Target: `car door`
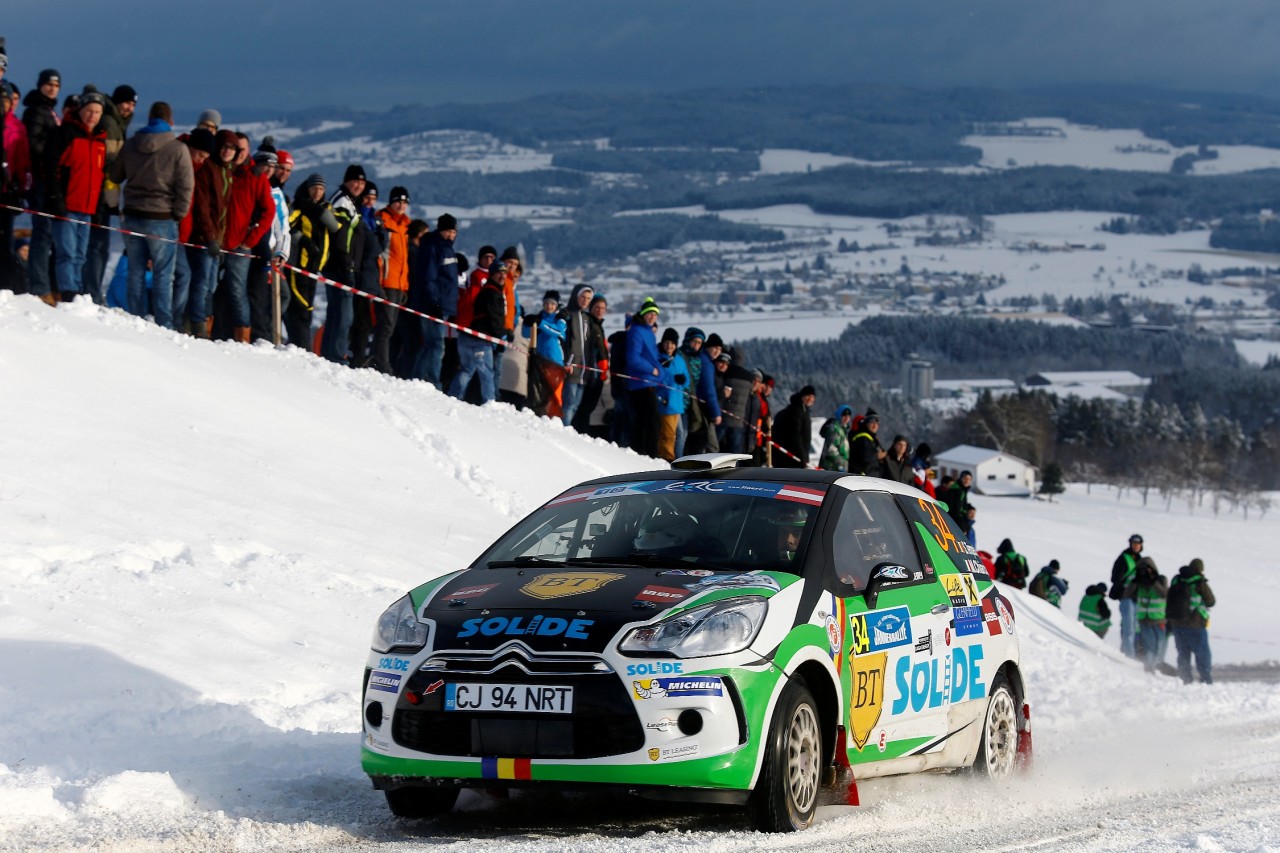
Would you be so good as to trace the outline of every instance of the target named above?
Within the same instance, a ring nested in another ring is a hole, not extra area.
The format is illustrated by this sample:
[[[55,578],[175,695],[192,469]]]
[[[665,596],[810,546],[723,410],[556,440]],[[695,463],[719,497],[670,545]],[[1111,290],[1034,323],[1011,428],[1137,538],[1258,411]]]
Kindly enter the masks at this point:
[[[946,710],[942,699],[947,669],[943,666],[944,640],[950,618],[950,601],[936,577],[925,569],[905,515],[891,494],[872,491],[845,492],[822,533],[828,564],[827,588],[844,602],[844,641],[839,668],[844,693],[848,756],[853,765],[899,758],[926,750],[946,734]]]

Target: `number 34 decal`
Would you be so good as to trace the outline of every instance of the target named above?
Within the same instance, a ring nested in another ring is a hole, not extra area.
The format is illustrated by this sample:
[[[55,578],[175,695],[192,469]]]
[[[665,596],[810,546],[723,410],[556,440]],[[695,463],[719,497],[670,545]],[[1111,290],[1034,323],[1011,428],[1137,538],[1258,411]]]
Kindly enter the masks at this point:
[[[923,499],[918,499],[918,503],[923,513],[927,516],[935,532],[932,534],[939,547],[948,552],[963,553],[960,545],[948,526],[941,510],[937,505]]]

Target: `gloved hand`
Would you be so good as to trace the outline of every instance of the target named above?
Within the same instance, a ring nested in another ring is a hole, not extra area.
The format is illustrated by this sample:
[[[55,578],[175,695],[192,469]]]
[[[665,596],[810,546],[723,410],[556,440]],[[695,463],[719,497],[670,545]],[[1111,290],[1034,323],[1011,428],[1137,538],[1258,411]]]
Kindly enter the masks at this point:
[[[221,253],[221,248],[219,244],[216,240],[210,240],[206,247],[208,254],[212,257],[217,258]]]
[[[505,354],[506,348],[504,344],[498,344],[495,348],[495,354],[500,355]]]

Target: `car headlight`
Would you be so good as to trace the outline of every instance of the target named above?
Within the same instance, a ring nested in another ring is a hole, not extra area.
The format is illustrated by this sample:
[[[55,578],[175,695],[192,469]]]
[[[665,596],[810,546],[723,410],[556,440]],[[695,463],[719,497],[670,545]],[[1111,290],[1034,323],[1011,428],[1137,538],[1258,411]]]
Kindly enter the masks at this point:
[[[684,612],[655,624],[634,629],[623,639],[619,647],[623,653],[636,654],[666,653],[685,658],[734,653],[747,648],[754,639],[764,621],[767,610],[767,600],[761,597],[751,596],[723,600]]]
[[[394,647],[402,647],[420,649],[426,644],[428,629],[428,625],[417,620],[412,602],[408,596],[404,596],[384,611],[378,619],[371,645],[375,652],[385,652]]]

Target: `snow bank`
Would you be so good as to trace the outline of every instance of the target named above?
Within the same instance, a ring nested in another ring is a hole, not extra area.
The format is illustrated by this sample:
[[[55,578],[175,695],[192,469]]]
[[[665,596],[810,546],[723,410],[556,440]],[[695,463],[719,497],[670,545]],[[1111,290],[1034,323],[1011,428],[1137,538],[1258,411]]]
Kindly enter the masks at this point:
[[[0,850],[418,849],[425,844],[470,848],[476,835],[492,850],[620,850],[641,842],[654,849],[754,850],[800,847],[953,849],[955,827],[984,826],[983,846],[1020,847],[1033,837],[1073,839],[1072,849],[1157,849],[1195,845],[1257,850],[1278,836],[1280,813],[1269,792],[1280,761],[1280,694],[1274,686],[1239,684],[1198,687],[1146,675],[1073,622],[1074,597],[1065,614],[1014,591],[1035,724],[1037,771],[1005,790],[938,775],[880,780],[862,785],[864,808],[825,807],[823,823],[799,837],[761,838],[730,812],[608,798],[515,797],[507,802],[467,793],[454,814],[438,823],[397,824],[358,768],[358,680],[374,617],[420,580],[464,565],[501,530],[555,492],[587,477],[652,467],[655,463],[502,405],[467,407],[424,386],[331,365],[295,350],[195,341],[84,302],[54,310],[29,297],[0,293],[0,593]],[[1277,657],[1266,601],[1277,583],[1259,558],[1277,523],[1157,506],[1073,487],[1060,503],[985,500],[979,507],[980,546],[1010,535],[1037,565],[1057,556],[1075,594],[1103,574],[1133,528],[1142,531],[1163,569],[1203,555],[1222,602],[1215,616],[1215,652],[1239,660]],[[1163,830],[1134,816],[1165,814]],[[1226,802],[1249,818],[1224,819]],[[1232,646],[1218,631],[1253,641]]]

